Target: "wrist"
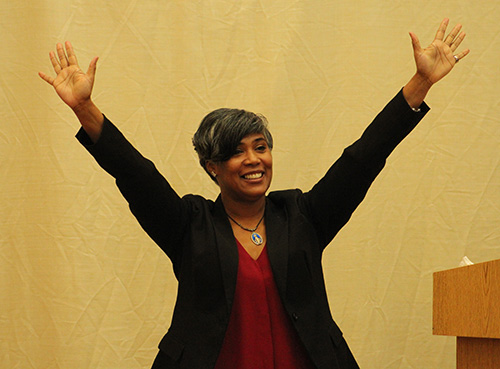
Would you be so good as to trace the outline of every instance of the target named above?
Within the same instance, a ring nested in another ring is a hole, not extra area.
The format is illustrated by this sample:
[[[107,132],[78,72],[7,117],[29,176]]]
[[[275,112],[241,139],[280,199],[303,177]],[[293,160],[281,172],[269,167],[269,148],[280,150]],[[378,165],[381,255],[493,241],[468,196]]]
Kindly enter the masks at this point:
[[[417,72],[403,88],[403,94],[410,107],[413,109],[418,109],[424,100],[428,92],[433,84],[429,79],[421,75]]]
[[[104,117],[102,113],[98,108],[92,101],[91,99],[88,99],[83,102],[72,108],[82,126],[82,127],[89,136],[94,143],[97,142],[102,130],[102,126],[104,121]]]
[[[434,83],[427,77],[423,75],[417,71],[413,77],[412,78],[413,82],[420,88],[425,89],[428,91],[432,86]]]
[[[74,112],[76,115],[83,114],[87,114],[85,113],[89,112],[94,109],[95,104],[93,102],[89,97],[76,105],[71,107],[71,108]]]

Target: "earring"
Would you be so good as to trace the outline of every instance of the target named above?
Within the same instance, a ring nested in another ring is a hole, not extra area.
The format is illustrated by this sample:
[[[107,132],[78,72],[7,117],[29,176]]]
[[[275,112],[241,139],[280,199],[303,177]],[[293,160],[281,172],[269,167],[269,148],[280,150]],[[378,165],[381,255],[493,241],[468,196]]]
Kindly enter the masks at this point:
[[[213,171],[211,171],[211,175],[214,177],[216,177],[216,173]]]

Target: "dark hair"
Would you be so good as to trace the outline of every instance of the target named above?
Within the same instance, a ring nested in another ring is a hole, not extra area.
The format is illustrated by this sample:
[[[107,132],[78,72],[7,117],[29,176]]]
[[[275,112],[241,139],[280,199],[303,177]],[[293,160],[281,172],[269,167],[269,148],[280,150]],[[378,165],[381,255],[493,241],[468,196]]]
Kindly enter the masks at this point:
[[[211,176],[206,167],[207,161],[211,161],[215,163],[225,161],[235,154],[238,146],[243,138],[249,134],[262,133],[270,149],[274,146],[272,136],[267,127],[268,123],[264,116],[240,109],[221,108],[211,112],[203,118],[192,140],[195,150],[198,155],[200,164],[213,180],[217,183],[216,179]]]

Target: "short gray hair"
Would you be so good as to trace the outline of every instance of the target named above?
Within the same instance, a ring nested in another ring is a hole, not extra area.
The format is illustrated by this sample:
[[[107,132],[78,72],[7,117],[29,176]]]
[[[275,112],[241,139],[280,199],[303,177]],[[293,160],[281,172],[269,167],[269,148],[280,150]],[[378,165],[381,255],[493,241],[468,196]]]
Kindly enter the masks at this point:
[[[192,140],[195,150],[198,155],[200,164],[213,180],[217,182],[208,172],[206,165],[208,161],[216,162],[223,162],[227,160],[236,153],[237,148],[243,138],[250,134],[259,133],[263,134],[269,148],[272,149],[273,145],[273,139],[271,134],[267,127],[268,125],[267,119],[262,115],[239,109],[221,108],[211,112],[203,118]]]

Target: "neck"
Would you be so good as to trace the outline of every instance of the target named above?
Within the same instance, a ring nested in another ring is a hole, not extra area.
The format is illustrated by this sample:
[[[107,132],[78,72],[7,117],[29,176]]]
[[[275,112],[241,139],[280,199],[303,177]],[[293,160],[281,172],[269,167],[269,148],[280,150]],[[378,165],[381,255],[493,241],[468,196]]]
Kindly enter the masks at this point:
[[[260,219],[264,213],[265,209],[265,203],[266,201],[264,196],[256,201],[238,201],[230,200],[221,195],[222,202],[224,206],[226,213],[230,216],[240,221],[251,221]]]

